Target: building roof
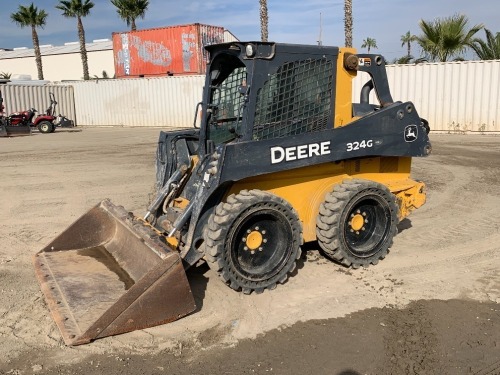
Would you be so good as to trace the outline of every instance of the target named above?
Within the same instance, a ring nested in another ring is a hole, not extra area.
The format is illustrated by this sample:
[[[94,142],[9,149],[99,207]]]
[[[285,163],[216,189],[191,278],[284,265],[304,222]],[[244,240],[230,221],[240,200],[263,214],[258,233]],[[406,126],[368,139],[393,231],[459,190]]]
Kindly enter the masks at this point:
[[[80,51],[79,42],[73,42],[69,43],[66,43],[62,46],[42,45],[40,46],[41,56],[79,53]],[[34,49],[23,47],[21,48],[15,48],[11,50],[0,50],[0,59],[9,59],[29,57],[34,57]],[[104,39],[100,40],[95,40],[91,43],[86,43],[86,48],[87,52],[111,50],[113,49],[112,41],[108,39]]]

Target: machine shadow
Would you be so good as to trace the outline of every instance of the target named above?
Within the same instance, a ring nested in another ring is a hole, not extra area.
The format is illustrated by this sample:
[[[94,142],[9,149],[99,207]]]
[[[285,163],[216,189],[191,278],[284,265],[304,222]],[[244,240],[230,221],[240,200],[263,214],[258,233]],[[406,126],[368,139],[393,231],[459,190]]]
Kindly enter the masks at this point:
[[[209,270],[208,265],[204,262],[199,265],[195,265],[189,268],[186,273],[197,308],[192,314],[199,312],[202,309],[208,283],[209,279],[206,274]]]
[[[405,218],[397,225],[398,233],[398,234],[401,233],[406,230],[412,228],[412,224],[410,219],[406,218]]]

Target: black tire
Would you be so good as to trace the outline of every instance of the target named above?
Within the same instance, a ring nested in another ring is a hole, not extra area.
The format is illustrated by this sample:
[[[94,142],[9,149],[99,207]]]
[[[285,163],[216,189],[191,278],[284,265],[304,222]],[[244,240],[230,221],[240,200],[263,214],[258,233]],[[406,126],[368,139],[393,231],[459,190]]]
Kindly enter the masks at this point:
[[[239,193],[230,195],[225,202],[220,203],[209,217],[207,225],[204,230],[204,238],[205,258],[211,269],[215,270],[225,283],[235,290],[249,294],[253,291],[260,293],[267,289],[274,289],[278,283],[284,283],[288,276],[296,267],[296,260],[301,256],[302,234],[302,227],[296,212],[290,204],[281,198],[269,193],[258,190],[243,190]]]
[[[395,197],[385,185],[371,181],[354,179],[344,181],[340,184],[335,186],[332,192],[327,194],[324,201],[321,205],[319,214],[317,218],[317,226],[316,230],[318,241],[326,256],[346,266],[355,268],[371,264],[375,265],[380,260],[385,258],[393,242],[393,238],[397,231],[398,217],[398,208]]]
[[[50,133],[52,132],[54,127],[52,123],[48,121],[42,121],[37,125],[39,132],[45,134]]]

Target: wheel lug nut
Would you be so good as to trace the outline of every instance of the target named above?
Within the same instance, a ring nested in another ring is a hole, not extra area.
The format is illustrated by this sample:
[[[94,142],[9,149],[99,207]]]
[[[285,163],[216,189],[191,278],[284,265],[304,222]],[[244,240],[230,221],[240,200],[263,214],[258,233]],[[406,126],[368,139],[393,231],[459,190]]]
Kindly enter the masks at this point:
[[[263,251],[263,248],[261,247],[258,248],[259,251]]]
[[[248,250],[248,247],[246,246],[245,245],[244,250]]]
[[[365,219],[365,223],[368,223],[368,219]]]
[[[359,235],[359,231],[356,231],[356,234]]]
[[[258,225],[257,227],[256,225],[255,230],[258,231],[259,229]]]
[[[366,214],[367,215],[365,211],[364,213],[363,211],[362,216],[365,216],[366,218]]]
[[[353,232],[355,231],[352,229],[350,229],[351,234]]]
[[[247,231],[247,234],[250,234],[251,232],[251,230],[249,228]]]
[[[365,227],[362,227],[362,231],[365,231]]]
[[[251,252],[252,255],[256,253],[255,252],[253,249]]]
[[[242,238],[242,242],[246,242],[246,238]]]
[[[268,240],[265,238],[263,239],[263,243],[267,243]]]
[[[266,234],[266,230],[262,230],[262,232],[261,232],[263,235]]]

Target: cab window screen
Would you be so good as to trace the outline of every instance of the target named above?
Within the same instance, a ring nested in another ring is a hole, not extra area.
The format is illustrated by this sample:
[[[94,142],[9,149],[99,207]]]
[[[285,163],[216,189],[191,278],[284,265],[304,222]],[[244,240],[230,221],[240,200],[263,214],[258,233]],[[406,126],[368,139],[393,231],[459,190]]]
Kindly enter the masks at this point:
[[[271,76],[260,90],[257,97],[253,134],[253,139],[268,139],[282,137],[327,129],[331,111],[333,86],[333,64],[331,60],[324,59],[310,59],[285,63]]]
[[[231,71],[221,83],[212,87],[212,116],[209,125],[209,130],[208,137],[217,144],[229,142],[237,136],[241,122],[242,111],[244,103],[244,96],[240,93],[239,88],[246,84],[246,69],[243,67],[237,67]]]

